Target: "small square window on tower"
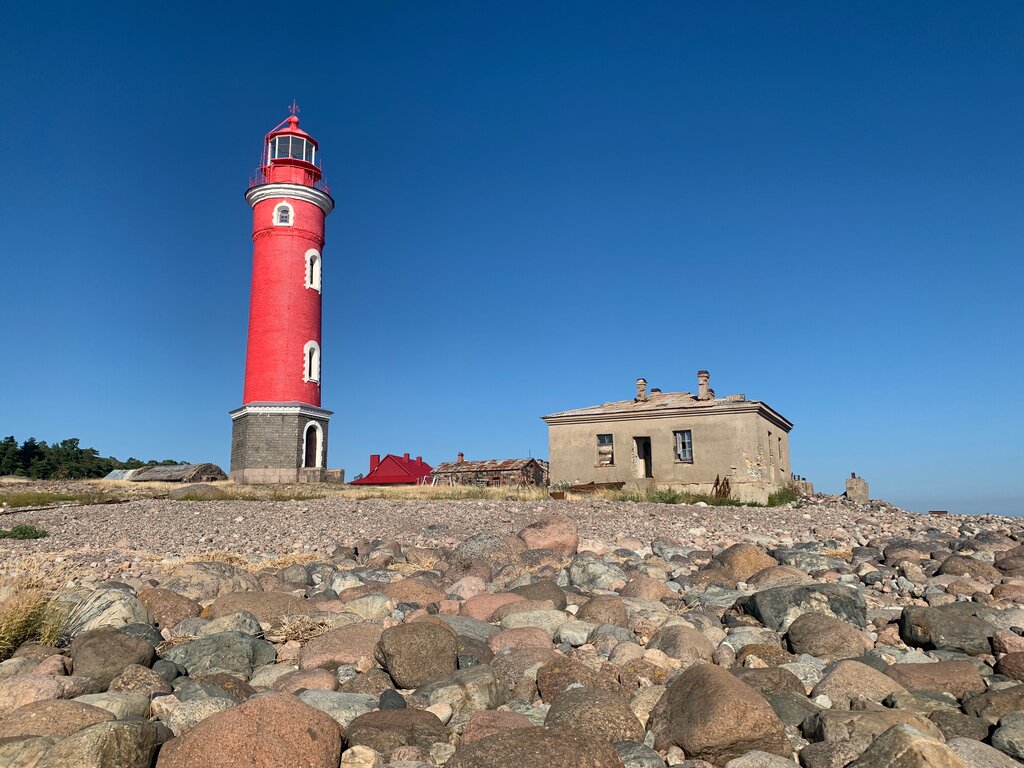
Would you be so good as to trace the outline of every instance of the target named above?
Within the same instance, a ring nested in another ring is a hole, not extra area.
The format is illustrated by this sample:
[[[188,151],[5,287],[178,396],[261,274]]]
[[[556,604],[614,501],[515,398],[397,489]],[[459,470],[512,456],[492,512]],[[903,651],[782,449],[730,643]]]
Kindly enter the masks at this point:
[[[680,430],[674,432],[676,461],[689,463],[693,463],[692,430]]]
[[[614,466],[614,453],[613,436],[610,434],[597,434],[597,466]]]

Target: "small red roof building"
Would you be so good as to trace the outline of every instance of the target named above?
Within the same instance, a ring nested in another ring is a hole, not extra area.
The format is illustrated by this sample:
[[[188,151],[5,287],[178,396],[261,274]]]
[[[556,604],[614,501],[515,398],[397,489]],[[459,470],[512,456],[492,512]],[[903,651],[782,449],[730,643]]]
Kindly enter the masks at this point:
[[[430,478],[432,470],[431,466],[425,463],[420,456],[411,459],[410,454],[406,453],[402,456],[387,454],[382,460],[379,454],[370,455],[370,468],[367,475],[350,483],[351,484],[379,485],[392,484],[416,484],[421,483]]]

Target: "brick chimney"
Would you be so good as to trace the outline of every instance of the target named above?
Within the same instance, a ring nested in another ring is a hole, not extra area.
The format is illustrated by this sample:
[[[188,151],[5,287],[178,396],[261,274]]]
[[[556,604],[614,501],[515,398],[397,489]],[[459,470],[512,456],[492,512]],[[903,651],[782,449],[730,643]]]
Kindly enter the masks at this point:
[[[459,452],[457,456],[456,464],[460,464],[464,462],[464,456],[463,452]]]
[[[380,454],[374,454],[370,456],[370,471],[371,473],[379,466],[380,462]]]
[[[645,402],[648,398],[646,387],[647,387],[647,381],[643,378],[638,378],[636,381],[636,395],[635,402]]]
[[[403,459],[405,461],[409,461],[410,459],[410,455],[407,451],[405,454],[404,452]]]
[[[706,370],[701,370],[697,372],[698,388],[698,392],[697,399],[702,401],[715,399],[714,390],[710,388],[709,384],[710,380],[710,373]]]

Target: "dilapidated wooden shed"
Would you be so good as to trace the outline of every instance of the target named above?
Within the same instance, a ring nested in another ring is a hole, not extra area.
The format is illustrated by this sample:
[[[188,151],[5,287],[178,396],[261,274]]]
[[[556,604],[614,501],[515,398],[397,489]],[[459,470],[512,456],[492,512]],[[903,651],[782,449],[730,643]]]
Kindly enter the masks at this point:
[[[548,485],[548,462],[532,458],[522,459],[490,460],[466,461],[461,453],[455,462],[444,462],[435,467],[431,474],[433,485],[468,485],[498,487],[511,486],[515,487]]]
[[[212,482],[227,479],[227,476],[219,466],[211,463],[195,464],[162,465],[142,467],[132,473],[127,479],[133,482],[141,482],[156,481],[189,483]]]

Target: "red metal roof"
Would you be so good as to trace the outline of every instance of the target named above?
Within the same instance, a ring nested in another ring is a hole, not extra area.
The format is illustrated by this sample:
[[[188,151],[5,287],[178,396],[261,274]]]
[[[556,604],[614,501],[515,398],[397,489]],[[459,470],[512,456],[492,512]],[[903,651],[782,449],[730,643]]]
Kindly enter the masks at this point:
[[[415,484],[431,476],[432,468],[419,457],[413,459],[407,454],[400,456],[388,454],[373,468],[371,456],[371,469],[367,475],[357,480],[353,480],[350,484],[382,485],[387,484]]]

